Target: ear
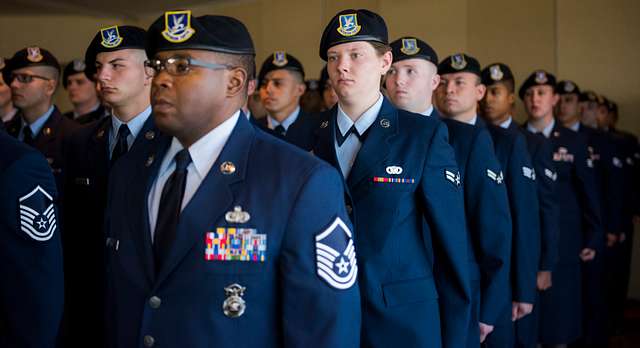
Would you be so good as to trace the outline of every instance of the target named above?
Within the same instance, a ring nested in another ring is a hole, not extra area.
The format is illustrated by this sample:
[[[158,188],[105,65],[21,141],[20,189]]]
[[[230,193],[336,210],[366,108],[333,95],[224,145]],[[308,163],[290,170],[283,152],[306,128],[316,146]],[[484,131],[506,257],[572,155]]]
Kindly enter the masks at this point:
[[[305,93],[306,89],[306,84],[303,82],[299,83],[298,83],[295,89],[295,96],[300,97],[298,96],[302,96]]]
[[[553,106],[556,106],[559,101],[559,95],[556,93],[554,93],[553,96]]]
[[[438,75],[437,73],[433,75],[431,81],[431,90],[433,91],[439,86],[440,82],[440,75]]]
[[[58,80],[52,79],[53,80],[48,80],[45,86],[45,94],[50,97],[54,94],[57,88],[58,82]]]
[[[392,64],[393,60],[393,56],[391,51],[387,51],[381,58],[382,63],[381,70],[382,68],[381,75],[386,75]]]
[[[476,97],[478,101],[482,100],[486,92],[486,86],[483,84],[478,84],[476,87]]]
[[[235,68],[227,72],[228,77],[227,84],[226,83],[227,89],[227,97],[234,97],[243,92],[244,87],[248,80],[248,76],[246,71],[241,68]]]
[[[508,101],[511,105],[514,105],[516,100],[515,98],[515,94],[510,92],[507,97]]]

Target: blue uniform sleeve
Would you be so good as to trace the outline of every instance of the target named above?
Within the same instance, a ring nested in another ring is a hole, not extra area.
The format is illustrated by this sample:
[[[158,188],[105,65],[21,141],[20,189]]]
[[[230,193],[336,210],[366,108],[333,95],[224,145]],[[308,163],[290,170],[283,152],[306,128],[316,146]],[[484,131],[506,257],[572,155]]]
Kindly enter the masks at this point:
[[[506,182],[511,211],[512,223],[512,251],[511,264],[512,298],[518,302],[534,303],[536,294],[536,282],[540,252],[540,216],[535,173],[530,156],[527,150],[525,139],[523,135],[519,134],[515,138],[508,164]]]
[[[433,233],[434,267],[434,273],[439,299],[442,343],[442,347],[463,347],[466,343],[466,333],[469,327],[471,300],[468,265],[467,242],[462,188],[459,183],[460,179],[454,153],[448,142],[448,133],[445,125],[441,124],[429,142],[429,150],[422,177],[420,190],[425,204],[424,216]],[[425,240],[431,239],[425,236]],[[448,176],[448,172],[453,175]],[[457,183],[455,177],[457,173]]]
[[[60,232],[58,223],[57,194],[56,184],[50,168],[43,156],[35,152],[30,152],[16,161],[0,174],[0,191],[2,195],[0,202],[0,230],[2,242],[0,246],[0,273],[3,277],[0,294],[4,331],[3,346],[12,347],[54,347],[63,309],[63,277]]]
[[[311,172],[306,182],[299,193],[290,217],[283,242],[280,263],[281,280],[280,284],[284,338],[284,347],[299,347],[307,345],[322,347],[359,347],[361,317],[359,288],[357,282],[357,265],[353,243],[352,227],[345,209],[343,184],[338,172],[333,168],[324,164]],[[309,322],[309,317],[313,317],[313,322]]]
[[[597,250],[601,250],[604,239],[603,234],[598,196],[594,170],[592,160],[588,157],[587,150],[587,143],[580,137],[575,156],[575,172],[577,187],[580,197],[580,201],[582,205],[582,216],[584,236],[584,242],[583,247]]]
[[[495,155],[493,142],[487,129],[480,129],[472,146],[466,171],[467,176],[464,180],[467,217],[472,240],[472,245],[481,275],[481,296],[479,320],[493,326],[504,307],[505,300],[508,296],[511,241],[511,219],[507,194],[503,174],[498,160]]]
[[[537,189],[540,208],[540,258],[539,271],[551,271],[557,262],[558,256],[558,225],[559,221],[558,210],[558,202],[555,192],[556,188],[557,172],[556,168],[553,162],[553,148],[551,142],[547,139],[540,136],[541,141],[539,147],[532,159],[537,176]]]

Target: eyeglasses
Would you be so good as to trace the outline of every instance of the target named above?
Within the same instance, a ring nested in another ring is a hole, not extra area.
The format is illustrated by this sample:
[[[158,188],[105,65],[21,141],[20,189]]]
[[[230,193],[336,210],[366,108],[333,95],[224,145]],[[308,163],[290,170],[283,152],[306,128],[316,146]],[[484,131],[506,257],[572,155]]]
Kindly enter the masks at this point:
[[[47,81],[51,80],[52,79],[43,76],[37,75],[18,73],[16,74],[11,74],[9,77],[9,81],[7,82],[11,83],[14,79],[16,79],[21,83],[30,84],[33,80],[34,79],[41,79]]]
[[[165,60],[155,59],[145,61],[145,67],[150,68],[152,72],[149,76],[154,76],[160,73],[164,68],[171,75],[176,76],[180,76],[188,74],[192,66],[202,67],[214,70],[220,70],[233,68],[232,66],[221,64],[210,63],[198,60],[188,57],[183,57],[177,56],[175,57],[171,57]]]

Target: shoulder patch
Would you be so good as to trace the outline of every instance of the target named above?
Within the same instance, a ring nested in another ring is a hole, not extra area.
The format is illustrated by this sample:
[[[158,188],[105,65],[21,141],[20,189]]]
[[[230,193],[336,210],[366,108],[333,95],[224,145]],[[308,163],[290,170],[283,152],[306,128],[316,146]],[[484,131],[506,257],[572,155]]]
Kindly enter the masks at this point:
[[[317,275],[333,288],[340,289],[348,289],[356,282],[358,270],[355,251],[352,234],[347,225],[338,216],[329,226],[329,227],[315,236]]]
[[[57,227],[55,206],[51,195],[38,185],[30,192],[19,199],[19,213],[20,230],[25,233],[31,238],[37,241],[46,241],[51,239]]]

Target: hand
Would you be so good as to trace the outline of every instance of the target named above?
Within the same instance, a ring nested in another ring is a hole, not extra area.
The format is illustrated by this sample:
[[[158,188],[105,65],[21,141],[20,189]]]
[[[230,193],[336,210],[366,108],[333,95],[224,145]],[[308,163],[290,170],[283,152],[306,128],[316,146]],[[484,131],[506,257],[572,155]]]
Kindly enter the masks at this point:
[[[552,287],[552,272],[550,271],[539,271],[537,274],[537,286],[538,290],[543,291],[544,291]]]
[[[531,313],[534,305],[530,303],[520,302],[512,302],[512,321],[514,321],[518,320]]]
[[[484,342],[484,341],[489,334],[494,330],[494,326],[482,323],[483,322],[479,322],[480,334],[480,343]]]
[[[607,243],[606,241],[607,247],[612,247],[616,244],[618,240],[618,236],[612,233],[607,233]]]
[[[581,251],[580,256],[583,262],[587,262],[592,260],[594,259],[596,255],[596,251],[592,249],[588,248],[586,248]]]

